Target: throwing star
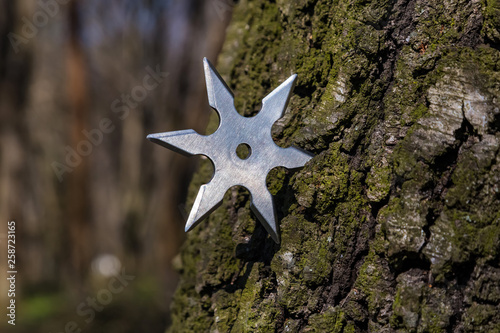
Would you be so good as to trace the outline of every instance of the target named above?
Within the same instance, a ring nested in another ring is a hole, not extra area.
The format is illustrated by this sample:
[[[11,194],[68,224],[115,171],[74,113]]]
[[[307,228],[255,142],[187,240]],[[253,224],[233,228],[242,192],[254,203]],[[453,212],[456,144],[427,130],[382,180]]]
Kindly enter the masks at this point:
[[[245,187],[251,193],[251,209],[277,244],[280,242],[276,211],[271,194],[266,185],[266,178],[270,170],[276,167],[281,166],[291,169],[303,167],[305,163],[311,159],[313,155],[294,147],[282,148],[275,144],[271,136],[271,128],[276,121],[284,115],[297,74],[293,75],[263,99],[261,111],[255,117],[244,117],[237,112],[234,106],[234,96],[223,80],[208,60],[204,57],[204,67],[209,104],[218,113],[220,120],[219,128],[212,134],[207,136],[198,134],[193,129],[153,134],[146,136],[149,140],[172,150],[189,156],[194,155],[204,155],[210,159],[213,164],[215,172],[210,182],[201,186],[194,203],[185,226],[186,232],[193,228],[213,211],[222,203],[225,192],[233,186],[238,185]],[[249,152],[247,158],[240,158],[235,151],[242,145],[246,146]]]

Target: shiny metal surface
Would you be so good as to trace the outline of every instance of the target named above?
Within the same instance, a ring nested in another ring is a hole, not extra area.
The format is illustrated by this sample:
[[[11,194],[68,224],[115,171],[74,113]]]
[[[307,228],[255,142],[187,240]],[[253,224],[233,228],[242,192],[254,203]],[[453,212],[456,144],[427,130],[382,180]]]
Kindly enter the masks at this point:
[[[276,243],[280,242],[276,213],[272,196],[266,187],[266,177],[271,169],[280,166],[290,169],[301,168],[313,155],[294,147],[282,148],[276,145],[271,136],[271,128],[275,121],[282,117],[287,106],[296,77],[294,74],[263,99],[261,111],[255,117],[243,117],[235,110],[233,95],[223,80],[205,57],[204,66],[209,103],[219,114],[220,122],[218,129],[212,134],[207,136],[201,135],[193,130],[185,130],[153,134],[146,136],[149,140],[167,148],[186,155],[204,155],[212,161],[215,170],[214,175],[210,182],[201,186],[185,226],[185,232],[189,231],[205,218],[221,204],[225,193],[232,186],[238,185],[246,187],[251,195],[251,209],[269,233]],[[245,159],[241,159],[236,153],[236,149],[241,143],[250,146],[250,155]]]

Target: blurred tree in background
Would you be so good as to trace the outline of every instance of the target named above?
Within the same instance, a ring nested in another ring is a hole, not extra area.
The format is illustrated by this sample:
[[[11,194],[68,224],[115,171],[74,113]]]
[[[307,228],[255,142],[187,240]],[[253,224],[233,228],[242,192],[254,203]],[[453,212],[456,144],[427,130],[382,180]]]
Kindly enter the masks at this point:
[[[299,76],[285,116],[274,124],[272,133],[277,143],[284,147],[294,144],[316,155],[297,173],[275,168],[267,178],[269,190],[274,194],[282,242],[277,246],[250,210],[249,192],[235,187],[228,190],[222,205],[188,235],[176,267],[183,273],[172,304],[173,332],[500,332],[500,2],[471,0],[404,0],[382,1],[358,0],[242,0],[236,5],[217,68],[235,94],[235,108],[248,117],[257,113],[262,99],[294,72]],[[199,186],[209,180],[210,171],[200,167],[193,180],[188,201],[194,202]]]
[[[215,60],[223,41],[232,6],[226,1],[175,0],[50,1],[0,1],[0,221],[17,221],[18,315],[17,328],[31,332],[64,331],[65,322],[72,320],[89,331],[105,330],[111,332],[161,331],[165,328],[169,301],[178,279],[170,265],[183,239],[183,205],[187,186],[196,162],[165,150],[144,140],[148,133],[192,127],[203,132],[211,112],[207,104],[202,65],[203,56]],[[77,306],[106,286],[111,276],[122,270],[135,277],[131,285],[88,324],[76,311]],[[2,277],[0,284],[2,302],[6,301],[6,280]],[[6,260],[2,254],[0,270],[6,272]],[[3,249],[6,229],[2,226],[0,235]]]

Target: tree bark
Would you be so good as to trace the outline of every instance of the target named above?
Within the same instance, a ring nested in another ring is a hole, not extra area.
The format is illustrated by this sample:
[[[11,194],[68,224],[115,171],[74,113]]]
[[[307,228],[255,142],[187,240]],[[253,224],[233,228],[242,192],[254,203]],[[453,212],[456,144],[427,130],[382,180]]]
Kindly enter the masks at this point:
[[[282,169],[272,171],[267,182],[277,204],[282,243],[276,245],[250,212],[248,191],[233,188],[226,194],[223,206],[190,233],[176,264],[182,275],[172,306],[172,332],[354,332],[361,331],[384,332],[491,332],[500,330],[500,72],[500,6],[498,1],[456,0],[437,2],[426,0],[363,1],[359,0],[281,1],[241,0],[235,9],[218,67],[236,96],[235,107],[248,116],[257,113],[261,99],[294,72],[299,78],[286,114],[273,128],[273,136],[281,147],[294,144],[316,154],[303,169],[295,173]],[[210,169],[203,166],[193,180],[188,200],[191,204],[200,184],[209,180]]]

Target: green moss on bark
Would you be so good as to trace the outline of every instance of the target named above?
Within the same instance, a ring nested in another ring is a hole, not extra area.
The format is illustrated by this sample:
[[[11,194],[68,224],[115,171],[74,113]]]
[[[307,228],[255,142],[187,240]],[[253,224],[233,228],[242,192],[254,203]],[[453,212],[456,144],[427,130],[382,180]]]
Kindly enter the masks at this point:
[[[278,168],[266,180],[277,204],[282,243],[277,247],[249,211],[248,192],[236,189],[228,191],[223,205],[189,235],[180,258],[181,281],[172,305],[173,323],[170,332],[210,331],[215,332],[346,332],[394,330],[402,332],[493,331],[499,326],[500,278],[498,263],[500,256],[500,153],[500,105],[500,58],[498,47],[497,1],[448,1],[440,4],[428,1],[305,1],[280,0],[275,2],[242,0],[237,4],[218,67],[236,95],[235,107],[244,115],[255,115],[263,97],[292,73],[300,75],[285,117],[274,125],[272,135],[280,146],[295,144],[316,154],[312,161],[295,174]],[[210,168],[203,168],[194,178],[189,196],[192,201],[200,184],[209,180]]]

